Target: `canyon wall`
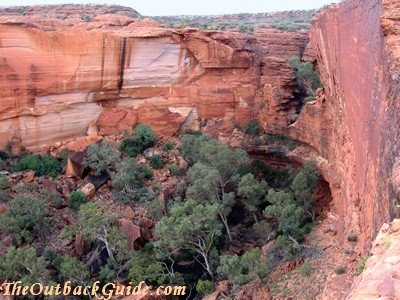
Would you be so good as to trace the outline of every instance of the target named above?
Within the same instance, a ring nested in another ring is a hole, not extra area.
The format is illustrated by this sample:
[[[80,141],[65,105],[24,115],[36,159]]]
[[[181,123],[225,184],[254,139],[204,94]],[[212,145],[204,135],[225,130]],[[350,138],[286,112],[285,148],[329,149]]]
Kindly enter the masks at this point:
[[[97,28],[85,28],[75,25],[71,28],[57,24],[53,31],[35,19],[38,25],[16,19],[3,18],[0,27],[0,90],[2,100],[0,106],[0,146],[4,148],[10,141],[19,140],[23,147],[34,151],[49,148],[54,144],[86,136],[90,123],[97,136],[121,133],[126,130],[130,130],[138,123],[149,123],[161,135],[169,136],[177,132],[181,126],[200,126],[196,122],[201,122],[202,129],[209,133],[222,132],[247,123],[252,117],[252,107],[258,84],[260,59],[255,48],[255,37],[235,33],[201,32],[197,30],[186,30],[176,31],[165,29],[150,21],[131,21],[130,25],[105,30],[104,20],[92,22]]]
[[[339,224],[339,232],[346,234],[356,233],[360,234],[361,245],[366,249],[383,223],[389,221],[398,198],[398,191],[393,187],[391,178],[398,178],[398,171],[393,167],[399,159],[399,122],[400,118],[399,101],[399,51],[398,44],[400,12],[398,0],[383,1],[378,0],[366,1],[346,0],[320,13],[313,22],[310,35],[311,45],[316,57],[324,88],[324,94],[319,96],[317,100],[306,105],[303,109],[297,122],[290,126],[290,135],[310,145],[315,156],[323,161],[323,171],[331,187],[334,200],[334,210],[344,221]]]

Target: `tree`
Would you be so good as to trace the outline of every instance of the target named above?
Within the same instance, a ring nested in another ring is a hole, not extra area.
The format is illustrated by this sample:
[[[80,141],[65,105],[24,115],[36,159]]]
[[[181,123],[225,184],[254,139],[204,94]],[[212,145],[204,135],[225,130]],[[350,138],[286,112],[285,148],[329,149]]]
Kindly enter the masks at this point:
[[[317,181],[319,175],[312,163],[308,162],[302,166],[302,171],[296,174],[290,186],[290,188],[293,193],[297,203],[300,205],[311,218],[313,222],[315,218],[314,200],[313,202],[312,194],[317,186]]]
[[[94,170],[94,175],[99,175],[104,172],[110,172],[110,167],[116,164],[120,160],[120,156],[119,152],[115,149],[106,141],[102,141],[101,143],[95,143],[89,146],[87,149],[86,157],[84,158],[83,163],[85,166],[89,167]]]
[[[170,216],[164,216],[156,226],[156,232],[160,240],[159,242],[173,250],[183,249],[192,250],[199,254],[203,259],[203,263],[200,262],[211,277],[213,276],[213,271],[210,262],[210,254],[216,239],[221,233],[221,225],[218,221],[217,217],[221,210],[221,205],[217,204],[200,204],[190,198],[182,204],[176,204],[172,206]]]
[[[7,249],[8,250],[4,257],[0,261],[0,277],[5,281],[13,280],[17,277],[22,281],[23,285],[29,285],[33,284],[37,282],[43,283],[45,278],[45,259],[42,257],[38,257],[35,249],[31,247],[24,247],[16,248],[13,246]]]
[[[137,164],[134,158],[124,158],[121,163],[117,164],[117,172],[112,175],[112,184],[114,192],[116,199],[121,201],[127,203],[134,201],[139,201],[142,197],[148,194],[148,189],[143,187],[146,180],[152,179],[153,176],[150,170],[145,167],[141,166]]]
[[[199,144],[198,161],[189,171],[189,179],[191,183],[187,191],[188,197],[200,202],[216,203],[220,204],[223,209],[220,213],[221,219],[226,229],[230,241],[232,241],[232,237],[227,218],[235,202],[235,192],[230,190],[228,185],[236,185],[240,177],[238,174],[240,168],[248,163],[248,157],[246,152],[240,149],[232,149],[225,145],[220,144],[215,140],[209,140]]]
[[[311,62],[302,62],[298,56],[295,56],[289,59],[289,64],[296,74],[296,78],[299,89],[304,93],[315,98],[316,94],[316,90],[321,86],[319,75],[315,70]]]
[[[277,192],[270,188],[266,197],[267,201],[272,204],[265,208],[264,213],[266,215],[272,215],[277,219],[278,223],[278,231],[282,234],[290,237],[295,240],[303,237],[303,232],[301,228],[304,219],[305,213],[304,209],[299,205],[295,202],[293,195],[289,192],[281,191]]]
[[[218,272],[220,276],[227,277],[230,281],[236,285],[242,285],[253,280],[257,278],[261,279],[265,277],[269,274],[269,269],[266,264],[262,257],[262,252],[260,248],[254,248],[246,251],[241,258],[237,255],[225,255],[221,256],[220,262],[220,266],[218,268]]]
[[[46,205],[44,200],[34,197],[22,194],[15,197],[10,203],[10,210],[0,217],[1,224],[3,225],[3,232],[7,234],[15,234],[15,238],[19,243],[26,242],[33,242],[33,235],[40,233],[45,226],[45,209]]]
[[[199,151],[200,147],[203,143],[214,139],[209,136],[201,134],[200,135],[188,134],[187,134],[182,137],[181,144],[181,152],[183,156],[193,164],[199,160]]]
[[[256,222],[258,221],[257,214],[260,205],[265,202],[265,196],[267,192],[268,188],[268,184],[263,180],[260,181],[255,178],[253,174],[250,173],[243,176],[240,181],[238,189],[238,195],[244,199],[244,204],[247,210],[253,213]]]
[[[69,255],[65,255],[61,257],[61,262],[59,268],[60,276],[63,282],[71,280],[73,286],[86,286],[90,281],[89,271],[86,265],[81,261],[77,258]]]
[[[67,237],[75,236],[79,233],[82,234],[87,242],[97,241],[104,244],[107,252],[110,263],[115,271],[117,276],[123,271],[130,267],[129,254],[127,247],[126,237],[118,229],[114,224],[116,220],[114,216],[104,212],[100,206],[95,202],[89,202],[81,206],[78,215],[78,221],[76,225],[72,225],[64,230],[63,235]]]

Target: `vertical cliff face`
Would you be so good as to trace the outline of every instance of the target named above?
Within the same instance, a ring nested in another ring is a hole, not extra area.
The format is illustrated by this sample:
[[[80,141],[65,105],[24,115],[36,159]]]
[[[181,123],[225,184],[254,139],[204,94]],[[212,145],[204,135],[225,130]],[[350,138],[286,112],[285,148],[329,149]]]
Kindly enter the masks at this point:
[[[360,232],[362,244],[366,247],[382,224],[389,220],[393,203],[396,199],[395,190],[390,179],[395,173],[393,167],[399,154],[399,124],[400,112],[398,108],[399,92],[399,78],[398,41],[398,31],[399,13],[397,1],[359,1],[349,0],[325,10],[314,20],[310,35],[311,45],[317,56],[317,61],[324,87],[324,95],[320,95],[317,101],[307,104],[303,110],[298,121],[290,127],[291,135],[313,147],[316,156],[326,160],[323,168],[326,177],[330,183],[334,197],[335,210],[344,220],[341,232]]]
[[[56,143],[86,136],[89,124],[95,123],[98,136],[116,134],[131,129],[138,123],[150,123],[159,134],[170,135],[175,134],[189,116],[195,116],[191,123],[199,123],[206,132],[224,131],[248,122],[252,116],[251,109],[255,98],[259,74],[259,61],[253,37],[233,33],[223,34],[216,32],[205,33],[195,30],[172,31],[159,27],[155,24],[141,24],[132,20],[130,25],[110,29],[100,21],[97,28],[78,28],[58,25],[51,30],[45,30],[29,22],[13,20],[0,22],[0,87],[1,91],[0,122],[0,143],[3,148],[11,140],[19,139],[24,147],[34,150],[45,149]]]

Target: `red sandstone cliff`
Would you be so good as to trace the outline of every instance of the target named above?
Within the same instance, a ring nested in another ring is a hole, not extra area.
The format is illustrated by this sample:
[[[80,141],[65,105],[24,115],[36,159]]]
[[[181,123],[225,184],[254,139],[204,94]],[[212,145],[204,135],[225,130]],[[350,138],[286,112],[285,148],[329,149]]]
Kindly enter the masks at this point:
[[[392,170],[395,161],[399,159],[399,122],[400,118],[399,101],[399,53],[398,42],[400,11],[398,1],[360,1],[348,0],[324,11],[314,20],[311,31],[311,45],[317,56],[318,65],[324,86],[324,94],[315,102],[307,104],[301,113],[298,121],[290,127],[290,134],[311,146],[315,156],[324,161],[322,169],[332,189],[336,213],[345,221],[340,224],[342,233],[360,232],[363,246],[367,247],[382,224],[390,219],[396,199],[396,195],[390,179],[397,171]]]

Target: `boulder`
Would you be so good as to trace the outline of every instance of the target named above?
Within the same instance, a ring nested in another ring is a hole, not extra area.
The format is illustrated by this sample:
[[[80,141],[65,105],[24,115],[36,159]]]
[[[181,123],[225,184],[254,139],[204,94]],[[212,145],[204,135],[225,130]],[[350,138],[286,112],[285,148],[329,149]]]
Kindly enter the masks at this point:
[[[29,183],[33,181],[35,178],[35,171],[30,171],[26,172],[23,176],[23,180],[25,183]]]
[[[83,186],[80,190],[81,192],[90,198],[93,196],[96,190],[95,186],[91,183],[87,183],[87,184]]]
[[[141,230],[139,226],[135,225],[131,220],[123,219],[118,219],[117,221],[117,225],[120,229],[125,235],[127,239],[127,245],[128,249],[133,250],[133,249],[137,250],[142,249],[145,244],[141,234]]]

